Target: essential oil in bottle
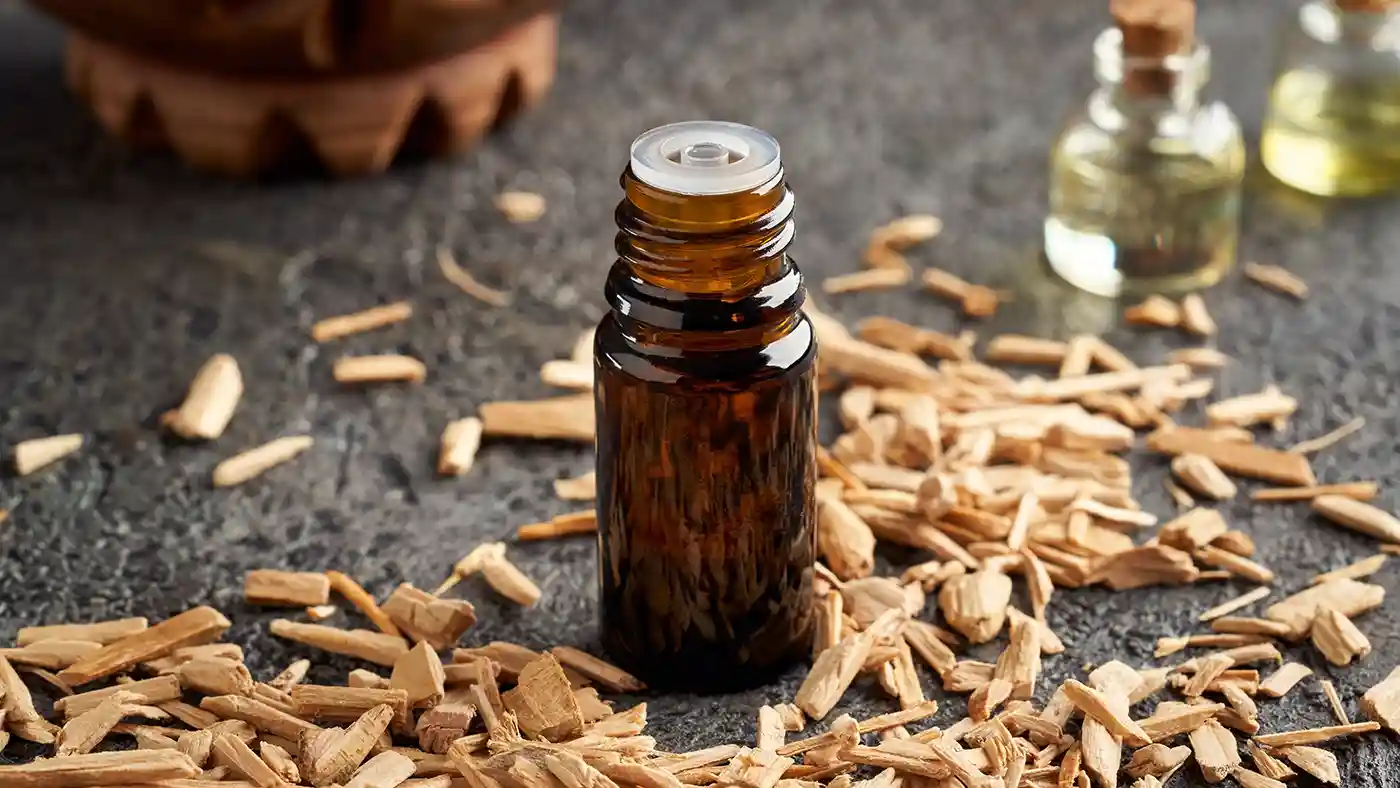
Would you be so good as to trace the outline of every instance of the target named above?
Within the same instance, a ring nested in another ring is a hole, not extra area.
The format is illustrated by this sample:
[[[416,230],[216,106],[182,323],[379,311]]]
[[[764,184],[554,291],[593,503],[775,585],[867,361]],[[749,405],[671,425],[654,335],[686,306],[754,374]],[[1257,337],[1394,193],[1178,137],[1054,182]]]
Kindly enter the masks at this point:
[[[1117,25],[1100,33],[1093,46],[1097,87],[1084,109],[1070,120],[1052,148],[1048,214],[1044,228],[1044,250],[1051,268],[1072,285],[1099,295],[1181,292],[1215,284],[1234,263],[1238,237],[1240,195],[1245,163],[1244,145],[1238,120],[1223,103],[1202,101],[1201,92],[1209,77],[1210,51],[1194,37],[1195,6],[1191,0],[1113,0],[1109,8]]]
[[[605,293],[612,311],[599,323],[595,343],[600,600],[602,637],[616,661],[654,685],[714,691],[760,683],[809,650],[813,627],[812,588],[815,553],[816,402],[814,333],[801,308],[805,295],[801,274],[786,253],[794,235],[794,198],[785,181],[778,143],[764,131],[732,123],[698,121],[659,127],[636,138],[622,183],[625,195],[616,212],[618,259],[609,273]]]
[[[1395,0],[1310,0],[1288,19],[1280,41],[1278,74],[1273,87],[1261,137],[1261,156],[1266,169],[1281,181],[1303,191],[1322,196],[1364,196],[1400,189],[1400,3]]]

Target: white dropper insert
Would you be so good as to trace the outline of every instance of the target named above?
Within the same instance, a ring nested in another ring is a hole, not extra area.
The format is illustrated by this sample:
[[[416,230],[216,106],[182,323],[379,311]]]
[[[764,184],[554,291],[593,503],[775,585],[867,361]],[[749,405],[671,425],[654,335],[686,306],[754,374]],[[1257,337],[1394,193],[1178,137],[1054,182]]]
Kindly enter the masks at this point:
[[[722,121],[687,121],[659,127],[640,135],[631,146],[631,170],[640,181],[659,189],[685,195],[716,195],[737,193],[755,188],[771,180],[781,169],[779,144],[771,135],[750,126]]]

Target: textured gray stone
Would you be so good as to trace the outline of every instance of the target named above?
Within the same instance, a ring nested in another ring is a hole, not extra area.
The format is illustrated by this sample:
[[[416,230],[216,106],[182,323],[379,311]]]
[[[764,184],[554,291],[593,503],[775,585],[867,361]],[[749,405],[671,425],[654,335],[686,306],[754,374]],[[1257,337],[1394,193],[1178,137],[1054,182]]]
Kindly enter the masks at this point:
[[[548,103],[459,160],[341,184],[301,178],[248,187],[190,173],[167,157],[127,153],[106,140],[62,87],[58,30],[13,6],[0,5],[0,445],[57,431],[82,431],[92,438],[84,453],[32,478],[0,477],[0,505],[14,511],[0,530],[0,641],[25,624],[140,614],[160,617],[206,601],[230,613],[256,675],[266,678],[306,650],[269,638],[264,624],[276,614],[247,608],[237,598],[242,573],[252,567],[343,568],[382,596],[402,579],[431,586],[467,548],[572,506],[552,499],[549,481],[590,467],[587,451],[573,447],[489,442],[471,476],[445,482],[431,472],[440,427],[489,399],[547,395],[535,376],[540,362],[566,354],[577,332],[600,317],[620,169],[631,137],[658,123],[705,116],[752,122],[780,138],[801,211],[795,255],[814,279],[850,269],[869,229],[905,211],[934,211],[948,223],[944,237],[912,253],[917,264],[936,264],[1014,291],[1016,301],[980,333],[1099,331],[1143,361],[1190,343],[1175,334],[1114,329],[1117,305],[1064,291],[1035,262],[1048,146],[1062,115],[1090,86],[1088,44],[1104,17],[1100,2],[878,0],[874,2],[578,0],[565,16],[558,86]],[[1394,201],[1325,205],[1285,192],[1252,174],[1243,256],[1283,263],[1311,282],[1315,296],[1300,306],[1234,278],[1206,295],[1234,364],[1221,375],[1222,394],[1244,393],[1272,381],[1300,397],[1303,408],[1278,444],[1317,435],[1361,414],[1371,427],[1314,461],[1321,480],[1391,479],[1400,465],[1394,449],[1400,230]],[[1189,632],[1198,612],[1247,588],[1228,582],[1190,589],[1057,593],[1050,617],[1070,651],[1047,661],[1042,689],[1109,657],[1147,666],[1156,636]],[[510,639],[532,646],[593,643],[593,547],[586,539],[512,547],[512,554],[546,592],[538,610],[521,613],[472,580],[462,589],[482,613],[468,640]],[[1312,576],[1373,552],[1374,543],[1311,518],[1302,506],[1251,506],[1242,500],[1223,506],[1230,522],[1254,535],[1263,561],[1279,571],[1277,599]],[[1237,0],[1204,8],[1200,27],[1217,52],[1217,86],[1256,132],[1265,94],[1276,2]],[[248,391],[227,435],[211,446],[167,443],[153,427],[202,360],[215,350],[233,353],[243,366]],[[666,747],[682,749],[751,737],[759,702],[790,697],[803,673],[798,666],[777,686],[725,697],[648,697],[652,729]],[[1394,601],[1359,620],[1376,651],[1353,669],[1332,669],[1305,647],[1289,653],[1335,681],[1349,707],[1400,658]],[[430,364],[426,386],[345,391],[332,384],[329,365],[340,352],[409,351]],[[220,458],[279,434],[310,431],[319,443],[296,462],[235,490],[211,490],[208,472]],[[405,297],[420,307],[413,323],[319,347],[305,337],[314,318]],[[948,306],[912,291],[846,296],[827,304],[848,320],[879,312],[950,331],[960,324]],[[1338,745],[1347,786],[1400,783],[1400,754],[1388,733]],[[488,310],[440,279],[430,257],[436,244],[449,243],[480,277],[516,293],[516,307]],[[1329,712],[1314,679],[1284,700],[1261,703],[1267,731],[1327,722]],[[507,186],[543,192],[551,210],[536,226],[508,226],[491,207],[491,196]],[[1162,459],[1140,458],[1136,491],[1149,509],[1166,515]],[[841,709],[864,713],[889,709],[865,681]],[[317,665],[314,678],[338,682],[353,663],[336,658]],[[961,717],[963,700],[949,698],[939,724]],[[1376,578],[1395,593],[1393,565]],[[893,551],[881,557],[898,565],[915,557]],[[35,754],[12,744],[5,759]],[[1400,503],[1388,488],[1379,503]]]

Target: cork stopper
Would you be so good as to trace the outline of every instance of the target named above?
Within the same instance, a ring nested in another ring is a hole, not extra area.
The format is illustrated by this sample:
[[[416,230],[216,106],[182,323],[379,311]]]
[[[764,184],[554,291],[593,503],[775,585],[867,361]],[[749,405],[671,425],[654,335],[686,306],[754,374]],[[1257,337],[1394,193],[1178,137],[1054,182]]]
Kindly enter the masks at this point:
[[[1362,13],[1381,13],[1400,4],[1400,0],[1334,0],[1336,7],[1342,11]]]
[[[1124,58],[1162,58],[1189,50],[1193,41],[1196,8],[1193,0],[1110,0],[1110,11],[1122,36],[1122,51]]]

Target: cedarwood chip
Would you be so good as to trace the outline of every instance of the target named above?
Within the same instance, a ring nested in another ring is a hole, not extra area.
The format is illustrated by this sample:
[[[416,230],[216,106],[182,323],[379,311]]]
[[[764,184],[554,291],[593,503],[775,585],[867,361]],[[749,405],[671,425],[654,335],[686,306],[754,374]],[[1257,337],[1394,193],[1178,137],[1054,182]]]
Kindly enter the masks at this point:
[[[39,626],[30,626],[19,629],[16,638],[17,645],[22,647],[49,640],[68,641],[81,641],[106,645],[144,631],[148,628],[148,620],[144,617],[134,617],[83,624],[63,624]]]
[[[979,571],[953,578],[943,584],[939,596],[940,608],[951,626],[973,643],[984,643],[996,637],[1005,622],[1013,584],[1008,576],[1000,573],[987,571]]]
[[[20,648],[0,648],[0,655],[9,659],[12,664],[45,669],[60,670],[101,649],[102,644],[86,641],[46,640]]]
[[[589,395],[571,395],[530,401],[506,401],[483,403],[478,410],[483,424],[483,433],[487,436],[566,440],[591,443],[595,437],[595,417],[593,397]]]
[[[1129,744],[1135,746],[1145,746],[1152,742],[1142,727],[1119,709],[1115,709],[1097,690],[1073,679],[1069,679],[1062,686],[1068,700],[1085,714],[1099,721],[1113,734],[1121,737]]]
[[[331,652],[360,658],[379,665],[390,666],[409,649],[408,644],[400,637],[362,629],[346,630],[324,625],[300,623],[278,618],[270,623],[269,630],[273,635]]]
[[[907,615],[901,610],[890,610],[880,616],[879,620],[864,632],[852,633],[835,645],[818,655],[793,701],[811,719],[823,719],[840,699],[864,665],[876,640],[895,628]]]
[[[102,649],[85,657],[59,673],[59,678],[69,686],[76,686],[123,671],[138,663],[161,657],[180,647],[205,643],[214,640],[230,627],[231,623],[219,611],[207,606],[200,606],[184,612],[154,626],[113,642]]]
[[[1224,367],[1229,363],[1230,358],[1215,348],[1199,347],[1197,348],[1185,348],[1173,351],[1168,356],[1169,363],[1178,364],[1186,364],[1197,369],[1219,369]]]
[[[1260,392],[1217,401],[1206,407],[1207,422],[1213,427],[1227,426],[1244,427],[1286,419],[1297,410],[1298,404],[1296,399],[1285,395],[1275,386],[1270,385]]]
[[[1340,785],[1340,772],[1336,757],[1333,753],[1320,748],[1305,746],[1289,746],[1281,748],[1280,753],[1288,762],[1322,782],[1334,785]]]
[[[543,216],[547,208],[547,203],[544,197],[536,193],[525,191],[506,191],[497,195],[494,199],[494,203],[498,210],[512,223],[530,223],[536,221]]]
[[[1182,309],[1180,305],[1160,295],[1150,295],[1144,301],[1126,308],[1123,313],[1123,320],[1132,325],[1172,328],[1178,327],[1182,319]]]
[[[515,688],[502,694],[502,700],[506,708],[515,714],[522,733],[532,737],[542,737],[551,742],[577,737],[583,727],[582,712],[574,696],[568,678],[553,654],[545,654],[526,665],[520,674],[518,684]]]
[[[1255,740],[1261,745],[1269,747],[1286,747],[1296,745],[1310,745],[1341,737],[1372,732],[1380,729],[1380,723],[1368,721],[1345,725],[1329,726],[1256,736]]]
[[[389,688],[404,690],[409,707],[434,706],[445,696],[445,674],[442,663],[436,651],[426,642],[420,642],[395,662],[389,682]]]
[[[404,300],[366,309],[358,312],[326,318],[318,321],[311,327],[311,335],[314,341],[322,343],[406,321],[412,316],[413,310],[411,303]]]
[[[471,603],[464,600],[441,598],[423,591],[407,583],[401,583],[384,603],[383,610],[400,630],[416,641],[425,641],[435,649],[447,648],[456,644],[466,630],[476,623],[475,611]]]
[[[1351,721],[1346,711],[1343,703],[1332,681],[1325,679],[1321,679],[1319,684],[1339,724],[1350,724]]]
[[[254,691],[254,681],[247,667],[240,663],[224,659],[195,659],[184,663],[177,667],[174,674],[178,679],[181,688],[209,695],[251,695]]]
[[[249,748],[248,744],[236,737],[226,734],[214,735],[212,750],[218,761],[230,768],[233,773],[245,778],[254,785],[275,788],[281,783],[281,779],[270,766]]]
[[[891,267],[871,268],[846,274],[828,277],[822,281],[822,288],[825,293],[834,294],[901,287],[909,283],[912,277],[912,272],[909,268]]]
[[[1270,638],[1285,638],[1291,636],[1291,629],[1288,625],[1266,619],[1257,618],[1225,616],[1215,619],[1211,622],[1212,629],[1219,633],[1251,635]]]
[[[314,441],[309,435],[281,437],[257,447],[225,459],[215,466],[212,476],[213,486],[218,487],[234,486],[250,480],[281,464],[288,462],[311,447]]]
[[[259,743],[258,754],[264,762],[278,778],[293,785],[301,783],[300,771],[294,759],[286,749],[274,743],[264,740]]]
[[[325,604],[329,599],[330,581],[323,573],[286,571],[263,569],[250,571],[245,575],[244,588],[244,601],[250,604],[278,606],[309,606]]]
[[[1242,788],[1286,788],[1284,783],[1270,778],[1238,765],[1231,773]]]
[[[1327,485],[1303,487],[1267,488],[1254,491],[1250,498],[1255,501],[1276,501],[1285,502],[1309,500],[1322,495],[1337,495],[1362,500],[1371,500],[1378,494],[1379,488],[1375,482],[1361,481]]]
[[[1188,734],[1189,742],[1203,776],[1208,783],[1214,784],[1222,781],[1242,764],[1234,735],[1214,719],[1208,719]]]
[[[1309,290],[1306,282],[1294,274],[1279,266],[1254,262],[1247,262],[1243,267],[1243,272],[1246,277],[1258,284],[1268,289],[1300,300],[1306,298]]]
[[[578,501],[594,500],[596,496],[596,473],[591,471],[575,477],[559,479],[554,482],[554,489],[556,496],[563,500]]]
[[[483,564],[481,571],[489,585],[501,595],[521,606],[530,607],[534,605],[540,600],[542,593],[538,586],[516,566],[506,558],[503,551]]]
[[[911,353],[888,349],[868,342],[848,338],[837,341],[822,341],[820,348],[820,361],[834,372],[874,386],[918,392],[931,391],[942,381],[937,371],[918,356]]]
[[[1311,503],[1312,509],[1327,519],[1339,525],[1379,540],[1400,545],[1400,519],[1370,504],[1349,497],[1337,495],[1322,495],[1313,498]]]
[[[846,580],[869,576],[874,565],[875,537],[869,525],[847,505],[843,501],[830,497],[819,500],[817,544],[820,554],[837,576]]]
[[[231,420],[243,391],[243,383],[237,360],[226,354],[216,354],[208,359],[197,372],[180,407],[162,417],[162,424],[180,437],[193,440],[212,440],[221,436]]]
[[[1029,699],[1033,694],[1040,667],[1041,643],[1041,627],[1039,623],[1013,608],[1010,613],[1010,636],[1007,646],[997,660],[993,678],[1005,680],[1011,686],[1010,697],[1019,700]]]
[[[1348,617],[1354,616],[1380,605],[1386,596],[1384,587],[1344,578],[1339,578],[1309,587],[1269,607],[1265,612],[1266,618],[1286,624],[1290,627],[1293,639],[1300,639],[1307,634],[1320,607],[1329,607]]]
[[[765,705],[758,710],[757,721],[756,746],[759,750],[777,751],[785,745],[786,730],[782,716],[773,706]]]
[[[989,341],[986,352],[986,360],[993,363],[1012,364],[1026,364],[1061,365],[1068,351],[1068,346],[1066,342],[1021,335],[1003,334],[994,337]]]
[[[1316,480],[1304,456],[1253,445],[1201,438],[1199,434],[1186,432],[1183,428],[1168,427],[1158,429],[1148,436],[1147,446],[1155,452],[1172,455],[1194,453],[1207,457],[1223,470],[1236,475],[1293,486],[1307,486],[1315,484]]]
[[[594,372],[591,358],[587,363],[566,359],[546,361],[540,368],[540,380],[546,385],[560,388],[591,392],[594,384]]]
[[[1362,429],[1366,423],[1364,418],[1357,417],[1340,427],[1319,437],[1299,442],[1287,450],[1291,453],[1304,454],[1314,453],[1329,448]]]
[[[335,361],[333,367],[333,376],[336,381],[343,384],[354,384],[399,381],[403,382],[420,383],[427,379],[427,366],[418,359],[398,354],[343,357]]]
[[[339,593],[376,626],[383,633],[396,636],[401,633],[390,618],[379,606],[375,600],[360,584],[347,574],[334,570],[328,570],[326,574],[330,581],[332,589]]]
[[[471,689],[456,689],[446,693],[442,701],[421,714],[414,728],[421,748],[430,753],[445,754],[453,742],[466,735],[477,712]],[[603,706],[604,715],[612,713],[608,707]],[[588,721],[589,715],[584,712],[584,719]],[[581,702],[580,709],[584,710]]]
[[[465,417],[451,422],[445,427],[441,437],[437,469],[438,474],[445,476],[461,476],[466,474],[473,466],[479,448],[484,427],[482,420],[475,417]]]
[[[1189,333],[1199,336],[1212,336],[1217,332],[1217,327],[1207,310],[1205,303],[1199,294],[1192,293],[1185,296],[1181,302],[1181,327]]]
[[[66,434],[22,441],[14,446],[14,464],[18,476],[25,476],[38,471],[79,450],[84,445],[84,436],[80,434]]]
[[[1213,607],[1204,612],[1197,618],[1201,621],[1211,621],[1242,609],[1268,596],[1271,592],[1270,588],[1262,586],[1251,591]]]
[[[913,354],[933,356],[937,358],[964,361],[972,359],[975,334],[968,332],[955,336],[905,323],[886,317],[877,316],[864,319],[857,327],[857,335],[865,342],[890,350]]]
[[[1262,584],[1272,583],[1275,578],[1274,572],[1266,567],[1247,558],[1211,545],[1207,545],[1196,550],[1194,556],[1199,562],[1226,570],[1232,574]]]
[[[10,788],[76,788],[86,786],[142,785],[168,780],[191,779],[200,775],[200,769],[184,754],[175,750],[128,750],[43,759],[20,765],[0,765],[0,784]]]
[[[1225,708],[1223,704],[1215,703],[1205,703],[1191,705],[1170,701],[1166,701],[1159,704],[1154,711],[1153,715],[1138,722],[1140,727],[1152,742],[1160,742],[1169,740],[1177,735],[1195,730]]]
[[[309,764],[310,768],[304,770],[303,778],[308,780],[314,786],[324,786],[342,782],[352,774],[387,730],[394,715],[390,706],[382,705],[364,713],[332,744]]]
[[[646,685],[634,676],[619,668],[579,649],[567,646],[555,646],[550,652],[563,666],[570,668],[610,691],[622,693],[636,693],[646,689]]]
[[[1330,607],[1320,605],[1311,628],[1311,640],[1314,645],[1332,665],[1343,666],[1350,664],[1353,660],[1368,655],[1371,651],[1371,643],[1347,616]]]
[[[1360,703],[1363,713],[1373,721],[1380,723],[1394,732],[1400,732],[1400,667],[1396,667],[1384,680],[1367,690],[1363,695]]]
[[[1289,662],[1282,665],[1267,678],[1260,683],[1259,693],[1266,696],[1276,698],[1283,697],[1302,679],[1312,674],[1312,670],[1303,664]]]
[[[925,289],[939,296],[960,302],[963,311],[968,317],[983,318],[994,314],[999,304],[999,297],[995,291],[984,286],[971,284],[953,274],[938,268],[927,268],[922,275],[922,282]]]
[[[1257,771],[1264,776],[1276,780],[1288,780],[1297,775],[1290,767],[1273,754],[1261,747],[1251,739],[1246,744],[1246,748]]]
[[[143,701],[140,696],[129,693],[117,692],[108,696],[91,709],[71,718],[57,735],[55,755],[61,757],[87,753],[103,740],[112,729],[129,711],[130,705]]]
[[[511,303],[511,296],[507,292],[486,286],[458,263],[450,250],[440,246],[437,251],[437,260],[439,268],[445,279],[469,296],[485,304],[496,307],[505,307]]]
[[[1235,497],[1238,487],[1208,458],[1195,454],[1181,454],[1171,460],[1171,472],[1186,488],[1199,495],[1214,500],[1225,500]]]

